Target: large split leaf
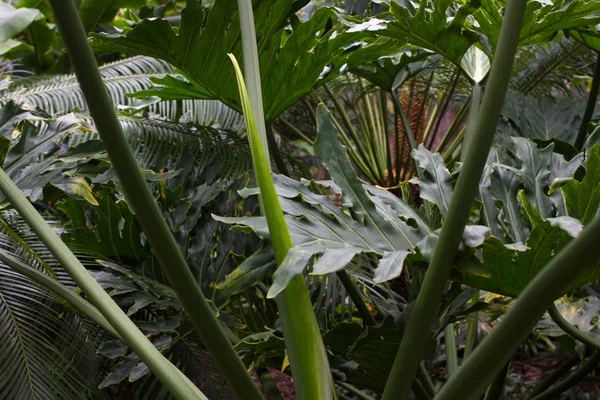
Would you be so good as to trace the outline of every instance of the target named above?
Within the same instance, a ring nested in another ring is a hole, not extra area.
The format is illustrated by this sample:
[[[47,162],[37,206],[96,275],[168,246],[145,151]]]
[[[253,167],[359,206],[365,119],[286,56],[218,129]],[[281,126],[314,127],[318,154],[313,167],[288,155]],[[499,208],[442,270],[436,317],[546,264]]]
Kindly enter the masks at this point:
[[[598,143],[590,149],[588,159],[586,163],[586,172],[585,176],[581,182],[573,179],[566,183],[562,188],[566,201],[566,207],[569,216],[579,219],[583,224],[587,224],[596,214],[600,205],[600,145]]]
[[[320,85],[335,77],[342,66],[350,67],[376,59],[383,54],[393,53],[397,48],[385,39],[376,40],[370,32],[351,22],[344,24],[338,23],[338,14],[332,9],[320,8],[310,20],[302,22],[292,15],[295,3],[272,0],[254,1],[263,96],[266,120],[272,120],[313,89],[316,85]],[[92,44],[98,52],[120,51],[155,57],[169,62],[183,74],[187,81],[171,76],[153,82],[163,85],[162,89],[141,92],[137,95],[157,95],[163,98],[217,98],[236,110],[240,108],[233,69],[226,54],[231,53],[241,58],[241,37],[236,2],[218,0],[210,10],[203,7],[201,0],[187,1],[187,6],[183,11],[179,29],[174,28],[164,19],[144,19],[132,29],[120,34],[93,35]],[[291,16],[293,29],[289,32],[285,27]],[[375,41],[377,52],[366,44]]]
[[[398,2],[391,2],[391,14],[395,17],[381,34],[401,40],[422,48],[430,50],[445,57],[449,61],[460,67],[462,57],[471,46],[478,41],[478,36],[467,23],[467,17],[473,13],[478,7],[478,2],[470,1],[460,4],[450,0],[433,1],[419,1],[419,8],[415,10],[411,2],[407,1],[402,5]],[[449,11],[454,17],[448,18]]]
[[[80,18],[87,32],[91,32],[100,23],[109,22],[113,19],[120,8],[125,8],[138,9],[146,4],[146,0],[82,0],[79,9]]]
[[[450,173],[444,164],[442,156],[437,153],[433,153],[427,149],[421,144],[418,148],[412,151],[411,155],[418,163],[424,174],[422,178],[415,177],[410,180],[411,183],[418,184],[421,198],[425,199],[437,206],[444,216],[448,210],[453,190],[450,178]]]
[[[330,114],[323,106],[318,109],[319,138],[315,148],[327,165],[336,187],[305,181],[301,183],[275,174],[274,179],[283,211],[287,214],[288,229],[295,245],[274,274],[274,281],[268,296],[275,296],[295,277],[303,271],[309,260],[318,255],[320,259],[313,265],[313,274],[324,274],[334,272],[343,268],[359,253],[386,254],[379,274],[390,278],[396,277],[401,273],[403,259],[411,248],[429,232],[429,228],[420,215],[396,197],[384,191],[361,183],[358,179],[337,136],[337,131],[331,120]],[[265,218],[256,217],[231,218],[216,217],[219,221],[248,226],[263,238],[268,238],[269,234]],[[337,193],[341,191],[344,201],[351,205],[351,213],[337,206],[325,193]],[[257,188],[243,191],[244,196],[258,194]],[[391,261],[395,261],[393,274],[389,272]]]
[[[527,1],[524,21],[521,31],[519,45],[525,45],[549,41],[558,31],[563,30],[581,28],[600,23],[600,4],[594,1],[576,0],[571,1],[559,0],[549,1]],[[479,8],[474,14],[479,24],[479,28],[486,36],[492,49],[495,49],[498,40],[502,18],[502,9],[498,7],[500,3],[493,0],[482,0]]]

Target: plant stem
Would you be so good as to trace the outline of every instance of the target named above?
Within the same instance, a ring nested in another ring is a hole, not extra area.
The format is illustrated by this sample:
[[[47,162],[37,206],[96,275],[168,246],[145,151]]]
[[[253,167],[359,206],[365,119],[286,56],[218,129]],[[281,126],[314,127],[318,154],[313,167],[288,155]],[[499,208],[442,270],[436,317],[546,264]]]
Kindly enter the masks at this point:
[[[421,381],[415,378],[411,386],[411,387],[417,399],[422,400],[431,400],[432,398],[427,392],[424,387]]]
[[[600,362],[600,352],[596,351],[591,357],[572,374],[568,377],[553,387],[538,395],[531,400],[547,400],[555,398],[558,395],[569,389],[583,379],[587,375],[593,371]]]
[[[417,145],[415,139],[415,137],[410,125],[408,118],[405,113],[401,104],[394,94],[395,93],[391,93],[391,97],[397,114],[402,122],[406,137],[410,147],[412,154],[412,151],[417,149]],[[417,162],[413,157],[415,172],[419,178],[423,178],[422,172],[419,167]],[[399,153],[399,149],[397,147],[396,152]]]
[[[452,82],[448,91],[446,91],[441,107],[438,109],[436,109],[435,121],[433,125],[432,130],[428,130],[428,131],[423,140],[427,147],[429,148],[433,146],[436,137],[442,120],[445,114],[460,78],[461,72],[460,68],[457,68],[455,75],[455,77]]]
[[[474,197],[478,189],[481,176],[494,135],[506,92],[515,55],[526,4],[525,0],[508,0],[506,11],[495,56],[490,73],[488,84],[476,126],[477,135],[469,147],[466,161],[460,175],[429,266],[417,298],[414,310],[409,320],[387,384],[384,390],[382,400],[403,400],[407,397],[411,383],[427,343],[443,291],[446,285],[457,249],[460,243]],[[464,364],[455,376],[453,382],[463,369]]]
[[[1,261],[17,272],[29,278],[38,284],[56,295],[73,307],[76,310],[96,323],[115,338],[121,340],[123,340],[118,333],[100,312],[96,308],[83,298],[70,289],[51,277],[35,269],[28,266],[4,251],[0,249],[0,261]]]
[[[581,331],[564,319],[554,304],[549,307],[548,312],[553,321],[566,333],[576,339],[597,351],[600,351],[600,341],[585,333]]]
[[[338,381],[336,384],[350,392],[355,396],[363,400],[376,400],[370,396],[369,396],[360,390],[359,390],[353,386],[344,382]]]
[[[185,400],[192,399],[207,399],[204,395],[173,365],[166,359],[162,355],[96,281],[36,210],[19,189],[10,179],[3,169],[0,169],[0,189],[7,199],[31,228],[73,280],[87,296],[91,302],[106,319],[123,340],[140,358],[177,399]]]
[[[509,359],[539,319],[552,303],[582,271],[600,258],[600,247],[597,242],[600,235],[600,214],[592,220],[578,237],[574,239],[547,264],[534,278],[527,286],[514,303],[512,307],[504,316],[502,321],[498,324],[461,367],[455,377],[448,381],[439,393],[439,400],[449,400],[462,398],[462,394],[476,392],[483,390],[485,386]]]
[[[301,139],[312,145],[315,141],[311,139],[291,123],[284,118],[280,116],[279,121],[282,123],[289,129],[293,131],[295,135],[296,135]]]
[[[555,382],[565,374],[570,371],[571,368],[579,363],[581,360],[578,355],[574,355],[568,360],[557,368],[552,373],[536,386],[532,392],[528,395],[527,399],[532,400],[536,396],[548,389]]]
[[[503,369],[497,374],[494,380],[487,390],[485,395],[484,400],[498,400],[502,398],[503,393],[504,389],[504,385],[509,367],[510,363],[507,363]]]
[[[450,377],[454,376],[458,368],[458,359],[456,349],[456,343],[454,333],[454,323],[449,323],[444,330],[444,337],[446,352],[447,375]]]
[[[322,399],[327,400],[335,398],[335,391],[326,351],[306,287],[303,275],[299,275],[280,293],[276,296],[286,348],[294,381],[295,393],[298,400]],[[262,212],[266,218],[276,263],[279,267],[293,245],[271,175],[266,165],[268,161],[264,153],[256,130],[254,118],[246,90],[243,76],[235,57],[230,54],[236,75],[252,154],[254,169],[263,202]]]
[[[574,146],[578,151],[582,151],[587,134],[587,127],[593,116],[600,88],[600,52],[597,56],[594,73],[586,107]]]
[[[431,398],[435,397],[436,390],[434,385],[426,369],[424,364],[421,362],[418,367],[417,372],[417,377],[424,389]]]
[[[266,128],[267,132],[267,139],[269,148],[272,150],[273,160],[274,160],[280,174],[287,176],[289,176],[289,173],[285,164],[283,158],[276,141],[271,124],[268,124]]]
[[[363,320],[363,324],[371,326],[376,324],[375,319],[369,311],[363,299],[363,298],[355,284],[352,281],[348,273],[344,269],[336,272],[338,277],[350,296]]]
[[[262,399],[262,396],[223,330],[195,280],[142,174],[136,159],[130,148],[100,75],[94,55],[89,45],[75,6],[72,0],[51,0],[56,22],[62,36],[82,91],[99,134],[113,166],[124,189],[126,198],[134,210],[154,252],[188,316],[229,384],[237,395],[246,399]]]
[[[263,117],[264,113],[260,73],[258,54],[252,4],[252,0],[238,0],[238,5],[240,20],[240,32],[243,39],[242,43],[244,70],[244,74],[253,114],[256,118],[255,123],[265,155],[269,161],[269,143],[267,136],[266,124]],[[269,163],[269,171],[271,171]]]
[[[476,311],[469,315],[469,319],[467,322],[467,333],[465,343],[465,348],[463,356],[463,362],[471,354],[474,349],[476,345],[479,325],[478,312]],[[479,296],[480,294],[478,289],[474,294],[471,300],[471,305],[475,305],[479,300]]]
[[[463,163],[468,152],[468,148],[470,143],[473,139],[476,134],[474,123],[478,116],[481,103],[482,87],[478,82],[473,85],[472,94],[470,100],[470,105],[468,113],[467,124],[463,140],[461,154],[461,160]]]

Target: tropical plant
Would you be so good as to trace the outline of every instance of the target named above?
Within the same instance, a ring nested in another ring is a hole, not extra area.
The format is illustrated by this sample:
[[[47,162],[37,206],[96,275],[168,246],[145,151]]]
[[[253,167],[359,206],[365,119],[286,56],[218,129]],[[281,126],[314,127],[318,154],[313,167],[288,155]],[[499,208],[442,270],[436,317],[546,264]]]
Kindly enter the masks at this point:
[[[297,398],[438,398],[501,397],[510,358],[535,325],[550,344],[555,336],[574,356],[527,396],[545,399],[571,387],[596,367],[600,350],[593,325],[599,250],[593,243],[599,229],[597,164],[600,160],[595,108],[600,72],[592,67],[600,8],[594,2],[449,2],[346,2],[347,12],[319,5],[311,11],[299,12],[309,2],[253,1],[177,2],[83,2],[79,5],[54,0],[34,5],[25,1],[5,8],[16,16],[2,43],[17,41],[5,57],[38,72],[74,69],[75,75],[22,77],[17,73],[0,82],[1,188],[4,195],[0,234],[0,306],[7,358],[0,370],[0,393],[9,397],[263,398],[247,370],[257,371],[265,395],[279,397],[265,368],[291,369]],[[320,159],[330,180],[313,180],[272,132],[282,126],[308,142],[302,149]],[[479,312],[497,318],[491,293],[513,299],[484,342],[478,344]],[[314,114],[317,138],[287,120],[299,100]],[[52,33],[41,46],[38,29],[55,32],[55,22],[63,39]],[[37,52],[38,64],[32,63],[16,48]],[[98,69],[90,44],[104,60],[112,60]],[[553,386],[576,363],[579,369]],[[447,370],[440,375],[435,359],[441,359]],[[582,66],[590,77],[572,75]],[[270,154],[279,173],[271,175]],[[68,48],[70,63],[57,49]]]

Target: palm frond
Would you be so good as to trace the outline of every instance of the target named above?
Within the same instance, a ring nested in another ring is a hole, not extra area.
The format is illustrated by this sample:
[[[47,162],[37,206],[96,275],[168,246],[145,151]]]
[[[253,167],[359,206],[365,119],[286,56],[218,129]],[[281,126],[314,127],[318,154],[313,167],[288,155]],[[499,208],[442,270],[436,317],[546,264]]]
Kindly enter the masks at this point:
[[[0,101],[13,100],[19,103],[37,107],[52,115],[61,115],[75,111],[87,111],[87,106],[74,74],[49,77],[25,79],[19,80],[13,90],[1,94]],[[114,104],[118,106],[131,106],[137,104],[138,100],[127,97],[127,94],[147,89],[152,85],[151,79],[162,77],[169,73],[173,72],[172,67],[166,62],[149,57],[134,57],[104,65],[99,69]],[[217,100],[175,100],[171,101],[162,101],[148,105],[148,113],[167,120],[177,122],[181,121],[193,123],[197,125],[208,126],[240,132],[243,127],[243,116]]]
[[[582,62],[591,60],[590,56],[592,52],[583,45],[571,38],[563,38],[545,44],[539,44],[523,47],[518,51],[514,69],[515,73],[511,80],[510,87],[512,91],[536,97],[547,97],[551,96],[561,98],[572,97],[574,88],[569,84],[572,74],[563,72],[564,66],[579,67]]]
[[[69,312],[53,295],[30,280],[4,264],[0,264],[0,352],[1,356],[0,371],[0,394],[2,398],[13,399],[48,399],[55,398],[84,399],[98,398],[96,389],[98,368],[95,352],[96,339],[88,328],[88,324],[80,317]],[[33,238],[23,224],[22,220],[13,211],[4,211],[0,216],[3,225],[0,229],[0,247],[30,266],[43,270],[39,259],[32,256],[35,252],[32,247],[27,248],[29,243],[40,245],[39,239]],[[23,240],[16,240],[14,232],[25,233]]]

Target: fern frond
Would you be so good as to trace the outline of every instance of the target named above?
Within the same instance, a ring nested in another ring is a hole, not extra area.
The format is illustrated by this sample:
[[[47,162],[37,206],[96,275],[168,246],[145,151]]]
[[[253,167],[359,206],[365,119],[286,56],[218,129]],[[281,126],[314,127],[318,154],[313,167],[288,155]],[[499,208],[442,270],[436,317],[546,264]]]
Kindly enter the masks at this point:
[[[14,100],[19,103],[37,107],[52,115],[61,115],[76,111],[87,111],[86,103],[75,76],[71,75],[59,75],[48,78],[23,79],[19,81],[13,89],[2,94],[0,101]],[[172,72],[172,67],[166,62],[148,57],[134,57],[104,65],[99,69],[114,104],[118,106],[131,106],[137,101],[127,96],[128,94],[147,89],[152,85],[151,78],[158,78]],[[243,127],[243,116],[216,100],[183,100],[179,101],[161,101],[148,107],[149,114],[164,119],[176,122],[183,121],[205,126],[231,130],[237,132],[241,131]]]

